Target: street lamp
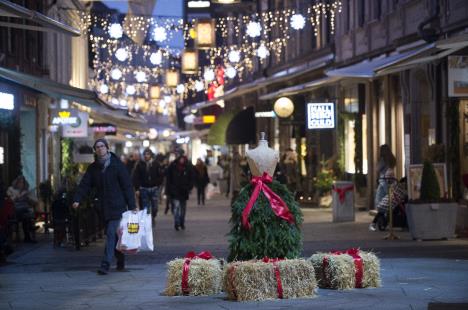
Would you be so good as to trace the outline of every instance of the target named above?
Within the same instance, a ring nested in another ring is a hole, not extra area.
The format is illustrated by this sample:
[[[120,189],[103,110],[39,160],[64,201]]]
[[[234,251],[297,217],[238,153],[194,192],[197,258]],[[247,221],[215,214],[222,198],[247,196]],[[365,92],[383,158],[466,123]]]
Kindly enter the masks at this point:
[[[196,21],[195,27],[196,35],[195,40],[195,44],[196,48],[201,49],[208,49],[214,47],[216,43],[215,28],[215,23],[214,19],[201,19]]]
[[[280,97],[282,98],[277,99],[274,104],[274,111],[279,117],[284,118],[291,116],[294,111],[294,103],[289,98],[285,97]]]
[[[187,74],[193,74],[197,73],[198,69],[198,51],[193,49],[185,49],[182,55],[182,73]]]
[[[166,85],[169,87],[177,87],[177,86],[179,83],[179,74],[177,70],[168,70],[166,73]]]

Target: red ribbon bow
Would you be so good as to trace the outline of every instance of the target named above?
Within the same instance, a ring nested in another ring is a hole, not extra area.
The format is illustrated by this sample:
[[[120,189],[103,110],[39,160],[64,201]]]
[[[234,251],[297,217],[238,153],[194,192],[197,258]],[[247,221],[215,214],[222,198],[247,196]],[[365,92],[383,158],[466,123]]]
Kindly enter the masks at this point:
[[[191,251],[186,254],[183,268],[182,279],[182,292],[185,296],[189,293],[188,280],[190,265],[192,259],[201,259],[208,260],[214,258],[210,252],[206,251],[201,252],[197,254],[195,252]]]
[[[268,200],[269,200],[271,208],[276,215],[290,223],[294,223],[295,221],[286,204],[283,200],[266,185],[266,183],[272,183],[272,177],[265,171],[261,177],[257,176],[252,178],[251,183],[254,187],[254,189],[245,209],[243,210],[242,215],[242,223],[245,228],[250,229],[251,227],[248,218],[251,211],[260,193],[262,191]]]
[[[271,258],[265,257],[261,260],[265,263],[272,263],[274,267],[275,277],[276,277],[277,285],[278,298],[283,299],[283,293],[282,282],[281,280],[279,267],[277,263],[282,260],[285,260],[281,258]]]
[[[349,186],[341,188],[336,188],[338,187],[333,186],[333,192],[334,190],[337,194],[338,193],[340,203],[343,204],[345,200],[345,196],[348,191],[354,190],[354,185],[349,185]]]
[[[333,251],[329,254],[334,255],[340,255],[345,254],[349,255],[353,258],[355,266],[355,287],[358,288],[362,288],[363,270],[363,261],[360,255],[359,254],[359,249],[355,248],[353,248],[343,251]],[[329,258],[325,257],[323,258],[323,262],[324,270],[328,265],[328,259]],[[324,274],[326,274],[325,271]]]

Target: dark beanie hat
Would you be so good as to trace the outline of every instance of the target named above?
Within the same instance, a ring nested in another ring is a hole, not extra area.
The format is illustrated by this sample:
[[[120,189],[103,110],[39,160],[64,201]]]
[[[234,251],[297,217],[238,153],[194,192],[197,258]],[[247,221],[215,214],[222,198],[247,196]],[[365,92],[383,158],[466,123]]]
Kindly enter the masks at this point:
[[[104,138],[101,138],[97,139],[94,143],[93,148],[95,151],[96,145],[99,142],[103,143],[106,147],[108,149],[109,149],[109,145],[106,139]]]

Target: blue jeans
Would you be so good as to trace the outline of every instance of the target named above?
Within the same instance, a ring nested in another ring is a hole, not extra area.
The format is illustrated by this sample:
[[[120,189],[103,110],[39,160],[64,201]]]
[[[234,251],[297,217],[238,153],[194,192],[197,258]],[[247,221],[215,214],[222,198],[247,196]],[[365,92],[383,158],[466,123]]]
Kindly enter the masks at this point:
[[[172,211],[173,213],[175,226],[184,226],[185,222],[186,206],[187,201],[186,200],[182,200],[172,199]]]
[[[120,219],[118,220],[111,220],[106,223],[106,242],[104,252],[104,256],[102,260],[102,265],[111,266],[112,261],[114,254],[116,257],[123,256],[123,253],[117,251],[116,246],[118,241],[118,237],[117,232],[120,225]]]
[[[141,187],[140,190],[140,194],[142,206],[143,209],[147,209],[148,213],[149,213],[151,209],[151,213],[153,218],[157,216],[158,211],[159,193],[160,195],[159,187],[155,186],[156,187]]]

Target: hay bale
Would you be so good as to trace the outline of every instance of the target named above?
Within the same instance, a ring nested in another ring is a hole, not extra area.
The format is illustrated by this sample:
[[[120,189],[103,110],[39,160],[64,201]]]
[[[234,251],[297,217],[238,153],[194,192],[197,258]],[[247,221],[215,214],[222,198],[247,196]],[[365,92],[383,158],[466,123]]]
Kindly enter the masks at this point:
[[[275,270],[275,266],[272,262],[267,263],[260,261],[251,260],[251,261],[229,263],[225,269],[224,286],[224,290],[227,292],[229,300],[246,301],[274,299],[278,299],[278,288]],[[279,273],[283,292],[283,298],[296,298],[313,297],[316,289],[316,283],[313,266],[309,262],[303,259],[294,259],[290,260],[283,260],[276,263],[279,269]]]
[[[191,259],[188,277],[188,285],[189,291],[188,295],[194,296],[203,295],[211,295],[220,293],[222,286],[223,273],[222,262],[217,259],[211,259],[207,260],[194,258],[196,259]],[[182,276],[185,259],[176,259],[167,263],[168,269],[168,273],[165,292],[166,296],[172,296],[185,295],[182,290]]]
[[[310,259],[315,271],[315,275],[320,288],[327,288],[343,290],[346,289],[351,289],[356,287],[356,269],[353,257],[347,254],[334,255],[330,253],[315,253]],[[363,261],[363,267],[362,288],[373,287],[380,287],[381,283],[380,276],[380,262],[376,255],[370,252],[359,251],[359,254]],[[324,264],[324,258],[327,258],[327,262],[326,267]]]

